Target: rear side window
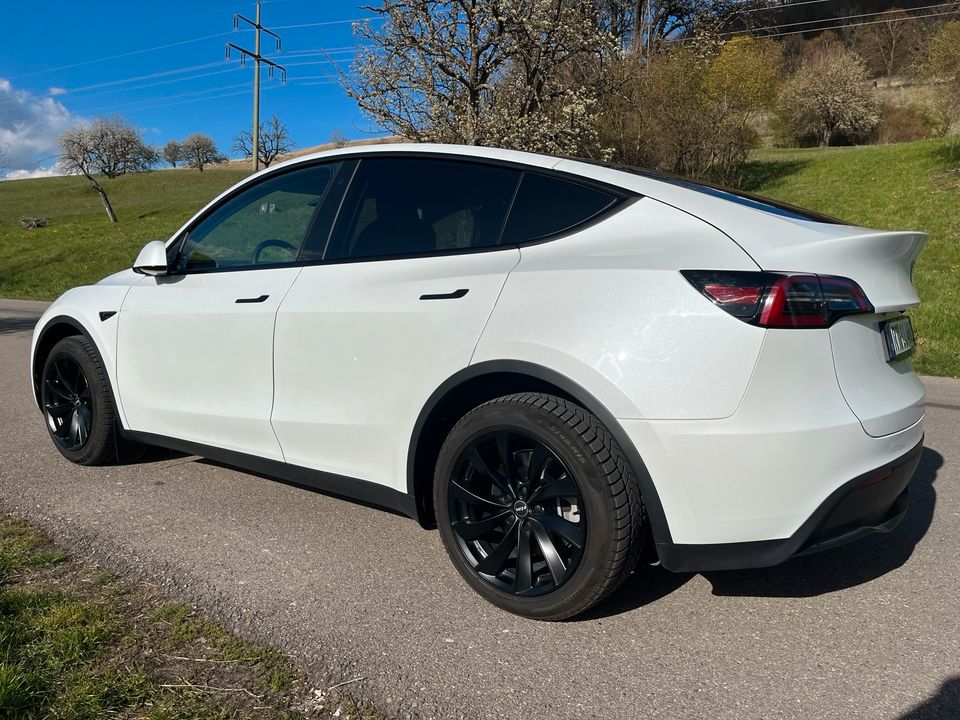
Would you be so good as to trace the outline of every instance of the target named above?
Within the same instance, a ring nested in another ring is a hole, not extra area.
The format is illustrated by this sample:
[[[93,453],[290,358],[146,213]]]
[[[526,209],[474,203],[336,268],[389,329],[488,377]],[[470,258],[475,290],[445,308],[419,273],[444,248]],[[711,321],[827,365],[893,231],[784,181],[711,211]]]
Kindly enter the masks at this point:
[[[615,196],[599,190],[557,178],[525,173],[514,201],[501,243],[512,244],[536,239],[562,232],[589,220],[611,206],[616,200]]]
[[[758,210],[791,219],[834,224],[848,224],[841,220],[809,210],[778,201],[737,190],[733,190],[710,184],[686,179],[629,166],[582,159],[577,159],[578,162],[584,162],[668,183]]]
[[[361,163],[347,193],[326,259],[376,258],[448,252],[495,246],[521,173],[512,169],[452,160],[405,158],[364,158]]]

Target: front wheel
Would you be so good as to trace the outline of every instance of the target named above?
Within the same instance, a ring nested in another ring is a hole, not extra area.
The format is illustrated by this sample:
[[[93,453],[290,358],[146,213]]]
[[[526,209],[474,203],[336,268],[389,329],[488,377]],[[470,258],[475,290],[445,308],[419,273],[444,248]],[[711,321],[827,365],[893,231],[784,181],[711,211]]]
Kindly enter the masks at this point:
[[[560,620],[581,613],[615,590],[635,567],[645,539],[645,514],[637,482],[616,442],[595,416],[574,403],[546,394],[524,393],[497,398],[474,409],[462,418],[450,432],[439,454],[434,485],[435,511],[441,536],[453,563],[468,583],[487,600],[512,613],[543,620]]]
[[[91,342],[82,336],[70,336],[60,341],[54,346],[44,364],[41,381],[41,403],[47,430],[60,453],[72,462],[83,465],[102,465],[117,460],[121,440],[118,436],[113,398],[100,355]]]

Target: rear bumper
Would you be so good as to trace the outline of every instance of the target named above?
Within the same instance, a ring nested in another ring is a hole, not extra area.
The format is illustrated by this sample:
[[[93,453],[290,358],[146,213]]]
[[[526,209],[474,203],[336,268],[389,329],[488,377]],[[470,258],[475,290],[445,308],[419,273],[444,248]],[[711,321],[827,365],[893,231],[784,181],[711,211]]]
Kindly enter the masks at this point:
[[[662,565],[669,570],[679,572],[759,568],[778,564],[792,557],[828,549],[857,539],[875,532],[888,532],[897,526],[908,508],[908,484],[919,462],[923,445],[922,439],[913,448],[893,461],[844,483],[828,497],[790,537],[781,539],[730,543],[694,544],[656,543]]]

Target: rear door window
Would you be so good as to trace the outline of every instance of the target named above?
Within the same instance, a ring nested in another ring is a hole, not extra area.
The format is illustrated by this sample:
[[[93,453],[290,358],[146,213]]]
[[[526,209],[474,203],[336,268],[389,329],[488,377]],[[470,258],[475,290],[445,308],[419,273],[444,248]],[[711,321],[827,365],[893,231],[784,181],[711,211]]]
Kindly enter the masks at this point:
[[[456,160],[387,157],[362,159],[348,191],[325,259],[382,258],[473,250],[497,245],[507,212],[521,173],[513,169]]]
[[[568,230],[593,218],[614,204],[617,199],[613,194],[558,178],[525,172],[514,201],[502,240],[502,244],[513,244],[538,239]]]

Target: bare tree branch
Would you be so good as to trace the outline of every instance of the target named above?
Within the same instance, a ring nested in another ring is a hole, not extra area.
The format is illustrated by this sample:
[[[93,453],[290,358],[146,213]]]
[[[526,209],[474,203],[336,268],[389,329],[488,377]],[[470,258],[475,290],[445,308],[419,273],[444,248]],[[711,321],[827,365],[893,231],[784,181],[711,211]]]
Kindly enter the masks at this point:
[[[60,138],[61,155],[59,159],[61,167],[68,173],[83,175],[100,198],[110,222],[117,222],[117,218],[104,188],[95,176],[103,175],[109,178],[114,178],[124,174],[148,171],[155,165],[159,157],[158,150],[144,142],[140,133],[121,118],[115,117],[111,119],[99,118],[87,127],[78,127],[67,131]]]
[[[287,127],[274,113],[270,119],[260,125],[258,135],[258,154],[261,165],[266,168],[281,156],[291,151],[294,146]],[[244,131],[234,138],[233,151],[246,158],[252,158],[252,132]]]
[[[358,51],[352,74],[340,73],[340,81],[364,113],[387,131],[412,140],[500,146],[561,153],[596,154],[596,135],[590,131],[589,113],[598,93],[603,59],[617,51],[615,38],[603,28],[604,23],[594,1],[556,0],[385,0],[366,9],[381,21],[357,26]]]

